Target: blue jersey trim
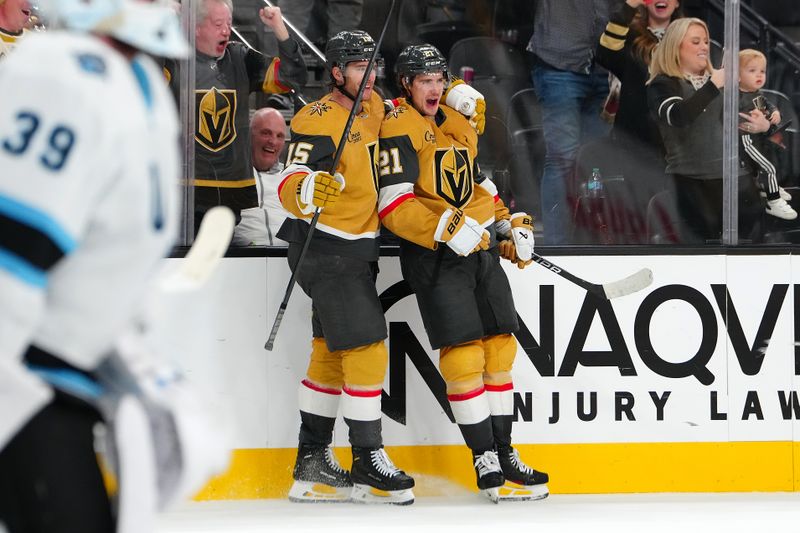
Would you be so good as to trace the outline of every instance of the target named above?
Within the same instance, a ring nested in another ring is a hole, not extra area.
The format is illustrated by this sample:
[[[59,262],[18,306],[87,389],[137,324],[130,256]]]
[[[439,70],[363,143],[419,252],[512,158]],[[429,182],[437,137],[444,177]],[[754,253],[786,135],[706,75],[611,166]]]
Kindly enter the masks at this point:
[[[4,270],[28,284],[38,288],[45,288],[47,284],[47,276],[44,271],[34,266],[29,262],[13,253],[0,247],[0,269]]]
[[[135,58],[131,63],[132,68],[142,91],[148,109],[152,109],[153,100],[150,82],[144,69],[140,63]]]
[[[74,238],[68,234],[66,230],[54,219],[46,213],[42,211],[19,202],[7,196],[0,195],[0,212],[6,216],[23,224],[31,227],[42,233],[52,240],[55,245],[62,250],[65,255],[71,252],[76,248],[77,244]]]
[[[28,369],[56,389],[86,400],[96,400],[103,394],[104,390],[102,386],[81,373],[66,369],[56,369],[32,365],[28,365]]]

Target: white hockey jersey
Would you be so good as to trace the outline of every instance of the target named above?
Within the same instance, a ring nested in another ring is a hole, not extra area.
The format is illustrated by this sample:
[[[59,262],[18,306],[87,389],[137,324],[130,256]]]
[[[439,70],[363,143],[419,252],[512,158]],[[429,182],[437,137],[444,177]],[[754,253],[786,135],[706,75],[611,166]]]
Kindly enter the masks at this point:
[[[95,37],[59,32],[29,35],[0,65],[0,203],[0,359],[19,359],[29,345],[34,345],[83,370],[92,370],[110,350],[116,337],[129,324],[151,275],[174,242],[178,219],[179,129],[173,100],[167,89],[161,69],[149,58],[140,54],[129,61]]]

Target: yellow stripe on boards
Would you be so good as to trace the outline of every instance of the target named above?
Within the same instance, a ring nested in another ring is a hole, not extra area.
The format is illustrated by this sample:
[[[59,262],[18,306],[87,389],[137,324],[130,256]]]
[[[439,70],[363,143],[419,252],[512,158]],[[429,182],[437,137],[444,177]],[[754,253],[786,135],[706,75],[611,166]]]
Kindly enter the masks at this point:
[[[516,445],[522,459],[530,466],[550,473],[550,493],[568,494],[593,493],[678,492],[748,492],[795,491],[800,487],[800,443],[782,442],[566,444]],[[296,455],[296,449],[235,449],[229,471],[213,480],[195,497],[199,500],[285,498],[292,483],[292,471]],[[386,447],[394,463],[416,479],[415,495],[419,497],[452,495],[477,490],[469,451],[466,446],[416,446]],[[344,468],[350,469],[351,459],[349,447],[335,448],[336,455]]]

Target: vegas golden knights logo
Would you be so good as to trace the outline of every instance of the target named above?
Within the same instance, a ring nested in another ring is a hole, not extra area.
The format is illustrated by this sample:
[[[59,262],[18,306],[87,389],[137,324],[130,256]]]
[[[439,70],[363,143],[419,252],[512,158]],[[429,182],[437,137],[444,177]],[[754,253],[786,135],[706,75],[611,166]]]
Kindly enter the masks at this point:
[[[436,174],[435,179],[436,191],[439,196],[456,208],[461,208],[469,202],[473,192],[473,182],[472,169],[467,148],[459,148],[451,147],[446,149],[436,149],[434,165]]]
[[[221,150],[233,142],[236,137],[235,118],[237,106],[237,96],[235,90],[219,90],[213,86],[209,91],[196,91],[197,105],[196,141],[201,145],[211,151],[216,152]]]

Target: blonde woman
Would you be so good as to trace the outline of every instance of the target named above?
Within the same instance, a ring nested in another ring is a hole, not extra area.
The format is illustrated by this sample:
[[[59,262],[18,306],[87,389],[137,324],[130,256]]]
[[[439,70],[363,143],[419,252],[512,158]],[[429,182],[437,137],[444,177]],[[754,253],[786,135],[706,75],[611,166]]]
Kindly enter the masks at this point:
[[[650,77],[648,81],[648,98],[650,110],[656,115],[664,144],[667,165],[666,170],[674,179],[678,212],[681,218],[683,241],[689,243],[719,242],[722,230],[722,156],[723,134],[722,121],[724,69],[714,69],[709,59],[709,33],[706,24],[698,18],[681,18],[670,24],[660,44],[656,47],[650,66]],[[745,168],[740,168],[738,181],[739,195],[739,237],[745,239],[759,240],[762,207],[752,174]],[[753,132],[763,132],[769,130],[769,121],[762,115],[747,115],[742,117],[741,130]]]

